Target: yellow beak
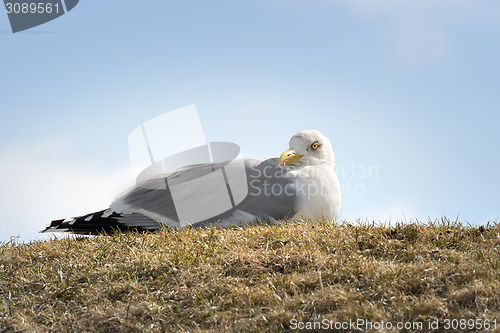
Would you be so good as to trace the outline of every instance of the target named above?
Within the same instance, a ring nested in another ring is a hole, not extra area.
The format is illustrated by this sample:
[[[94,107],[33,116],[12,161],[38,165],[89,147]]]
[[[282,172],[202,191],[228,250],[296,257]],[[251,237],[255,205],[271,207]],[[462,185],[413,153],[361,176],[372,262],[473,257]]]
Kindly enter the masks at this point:
[[[278,162],[278,165],[283,165],[283,166],[297,162],[303,155],[296,154],[293,150],[288,150],[281,155]]]

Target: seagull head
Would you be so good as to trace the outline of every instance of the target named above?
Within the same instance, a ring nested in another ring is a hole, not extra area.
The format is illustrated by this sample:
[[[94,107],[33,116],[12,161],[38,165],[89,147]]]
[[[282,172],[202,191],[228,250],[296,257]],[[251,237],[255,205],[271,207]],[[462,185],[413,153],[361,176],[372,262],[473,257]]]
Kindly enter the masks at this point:
[[[298,166],[311,165],[328,164],[335,165],[335,156],[329,139],[327,138],[317,130],[303,130],[294,134],[290,140],[289,145],[290,150],[283,153],[280,157],[278,163],[280,165],[289,165]]]

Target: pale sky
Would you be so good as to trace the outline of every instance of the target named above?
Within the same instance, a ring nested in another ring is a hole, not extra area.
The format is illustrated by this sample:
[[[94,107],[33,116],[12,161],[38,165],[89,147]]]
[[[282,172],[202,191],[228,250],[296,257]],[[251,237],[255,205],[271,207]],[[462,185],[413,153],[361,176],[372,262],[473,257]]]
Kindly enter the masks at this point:
[[[208,141],[237,142],[245,157],[278,156],[287,149],[290,136],[300,129],[317,129],[331,139],[337,158],[337,170],[343,189],[342,220],[365,219],[384,222],[437,219],[443,216],[475,225],[500,220],[500,139],[500,1],[380,0],[310,0],[180,1],[84,0],[64,16],[24,32],[12,34],[6,12],[0,11],[0,59],[2,66],[0,78],[0,178],[0,243],[18,235],[24,241],[46,237],[37,233],[50,221],[103,209],[133,182],[127,147],[128,134],[138,125],[170,110],[195,103]]]

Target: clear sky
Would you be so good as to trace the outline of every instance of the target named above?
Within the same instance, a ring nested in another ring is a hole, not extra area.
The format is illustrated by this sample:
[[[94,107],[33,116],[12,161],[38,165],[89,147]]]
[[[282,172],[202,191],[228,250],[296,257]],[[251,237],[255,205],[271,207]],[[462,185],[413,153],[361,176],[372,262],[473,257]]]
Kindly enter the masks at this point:
[[[48,221],[105,209],[114,197],[133,183],[127,147],[128,134],[139,124],[172,109],[195,103],[208,141],[227,141],[239,144],[245,157],[277,156],[287,149],[290,136],[300,129],[318,129],[331,139],[337,158],[337,169],[344,193],[341,218],[351,221],[359,218],[384,222],[417,219],[425,221],[443,216],[476,225],[500,220],[500,63],[500,2],[495,0],[405,0],[230,0],[194,1],[146,0],[82,0],[72,11],[48,23],[13,35],[5,12],[0,10],[0,243],[18,235],[24,241],[46,237],[37,233]]]

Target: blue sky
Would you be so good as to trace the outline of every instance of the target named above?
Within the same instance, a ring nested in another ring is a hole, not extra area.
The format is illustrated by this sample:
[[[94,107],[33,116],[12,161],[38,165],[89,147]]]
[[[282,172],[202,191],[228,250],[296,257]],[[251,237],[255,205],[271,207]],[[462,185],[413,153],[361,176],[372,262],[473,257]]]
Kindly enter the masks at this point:
[[[500,115],[500,5],[499,1],[364,0],[327,1],[323,0],[182,1],[82,0],[70,13],[38,27],[12,35],[6,12],[0,12],[1,69],[0,82],[0,178],[0,242],[19,235],[22,241],[46,237],[36,233],[51,220],[104,209],[114,197],[133,183],[127,148],[127,136],[138,124],[175,108],[196,104],[208,141],[227,141],[239,144],[245,157],[277,156],[287,149],[290,136],[300,129],[318,129],[331,139],[337,156],[337,168],[344,191],[341,218],[353,221],[358,218],[379,221],[426,220],[444,216],[477,225],[500,219],[499,133]]]

